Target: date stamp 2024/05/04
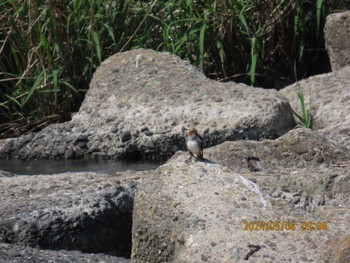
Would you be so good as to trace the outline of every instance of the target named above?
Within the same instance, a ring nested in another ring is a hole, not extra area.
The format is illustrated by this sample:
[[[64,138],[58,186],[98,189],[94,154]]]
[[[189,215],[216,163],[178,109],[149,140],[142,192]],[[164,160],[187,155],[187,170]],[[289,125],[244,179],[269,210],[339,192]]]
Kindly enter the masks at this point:
[[[323,221],[304,221],[300,222],[290,221],[245,221],[244,223],[243,230],[246,231],[295,231],[301,229],[299,230],[306,231],[324,231],[328,230],[328,226],[327,222]]]

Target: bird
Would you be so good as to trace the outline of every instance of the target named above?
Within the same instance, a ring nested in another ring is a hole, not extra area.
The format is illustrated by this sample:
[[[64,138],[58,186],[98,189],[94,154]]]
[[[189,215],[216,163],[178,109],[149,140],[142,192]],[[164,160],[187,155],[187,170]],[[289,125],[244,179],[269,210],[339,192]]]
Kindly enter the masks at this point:
[[[186,136],[186,146],[189,152],[192,157],[196,157],[193,155],[196,154],[198,159],[203,159],[203,147],[204,141],[202,137],[200,136],[195,128],[190,128],[187,133]]]

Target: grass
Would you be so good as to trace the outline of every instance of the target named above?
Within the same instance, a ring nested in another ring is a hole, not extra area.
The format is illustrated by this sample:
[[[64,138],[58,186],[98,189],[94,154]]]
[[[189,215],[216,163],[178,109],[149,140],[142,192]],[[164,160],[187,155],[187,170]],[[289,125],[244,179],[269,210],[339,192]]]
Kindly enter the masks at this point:
[[[293,114],[297,117],[301,125],[306,128],[311,129],[312,129],[312,116],[309,110],[306,109],[305,103],[304,96],[303,92],[299,90],[297,93],[298,98],[300,103],[301,110],[301,114],[299,114],[293,110]]]
[[[310,111],[306,109],[306,106],[304,97],[304,93],[300,87],[298,80],[297,73],[297,64],[295,61],[294,66],[294,71],[297,89],[297,96],[300,104],[301,114],[298,114],[293,108],[292,110],[293,114],[299,121],[300,125],[304,127],[305,128],[312,129],[313,125],[312,120],[313,117]],[[311,94],[309,104],[310,110],[311,108]]]
[[[127,23],[130,19],[129,12],[129,5],[127,1],[97,1],[93,0],[57,1],[12,1],[1,2],[0,21],[0,45],[1,49],[0,58],[1,89],[0,94],[0,116],[3,123],[18,121],[19,125],[36,129],[36,127],[29,124],[35,123],[39,120],[43,123],[47,123],[66,120],[70,118],[70,113],[77,110],[87,89],[93,73],[101,61],[113,53],[118,47],[126,42]],[[16,130],[5,130],[0,136],[17,135]],[[21,128],[18,133],[22,132]]]
[[[186,0],[146,1],[124,0],[39,0],[35,1],[5,0],[0,3],[0,137],[14,136],[30,130],[40,129],[49,123],[68,120],[71,112],[78,110],[96,67],[106,58],[115,53],[140,47],[172,52],[198,66],[211,78],[223,81],[235,81],[268,88],[279,88],[294,81],[294,64],[297,64],[299,79],[321,72],[323,68],[317,68],[325,53],[323,42],[323,27],[327,13],[349,9],[349,3],[345,0],[222,0],[198,1]]]

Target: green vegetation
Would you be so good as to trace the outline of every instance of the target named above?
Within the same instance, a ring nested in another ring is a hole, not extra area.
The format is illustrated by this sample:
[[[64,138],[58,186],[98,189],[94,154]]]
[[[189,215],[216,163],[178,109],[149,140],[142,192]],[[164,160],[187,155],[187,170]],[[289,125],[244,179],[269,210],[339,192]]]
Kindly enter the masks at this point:
[[[294,74],[293,67],[295,62],[298,67],[297,75],[301,78],[324,70],[317,67],[325,54],[323,44],[323,26],[328,13],[349,8],[348,0],[213,0],[206,1],[186,0],[147,1],[125,0],[73,0],[69,1],[45,0],[5,0],[0,3],[0,137],[17,135],[29,130],[39,129],[50,123],[69,119],[70,113],[77,110],[83,98],[94,70],[103,60],[114,53],[140,47],[172,52],[203,69],[208,77],[224,81],[231,80],[268,88],[279,87],[292,82]]]
[[[309,110],[306,109],[305,104],[304,96],[303,92],[299,90],[297,93],[301,108],[301,115],[300,115],[296,112],[293,109],[293,114],[297,117],[301,125],[306,128],[311,129],[312,129],[312,116]]]
[[[296,85],[298,89],[297,93],[298,99],[300,103],[301,110],[301,114],[298,114],[293,108],[292,111],[295,116],[296,116],[299,121],[300,125],[311,130],[313,125],[312,120],[313,117],[310,111],[310,110],[307,110],[305,104],[304,93],[300,87],[297,76],[297,64],[295,61],[294,66],[294,70]],[[311,110],[311,95],[311,93],[310,95],[309,106]]]

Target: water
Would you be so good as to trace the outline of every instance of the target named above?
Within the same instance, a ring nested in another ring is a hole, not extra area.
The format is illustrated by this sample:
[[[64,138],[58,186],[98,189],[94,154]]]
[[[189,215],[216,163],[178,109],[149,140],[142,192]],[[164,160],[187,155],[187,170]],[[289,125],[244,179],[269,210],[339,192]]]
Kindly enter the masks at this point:
[[[72,160],[30,160],[8,159],[10,160],[0,159],[0,170],[1,170],[20,175],[54,174],[68,172],[90,172],[114,174],[114,173],[128,170],[137,171],[155,169],[163,163],[158,162],[142,161],[133,162],[129,161],[101,160],[84,160],[80,159]]]

